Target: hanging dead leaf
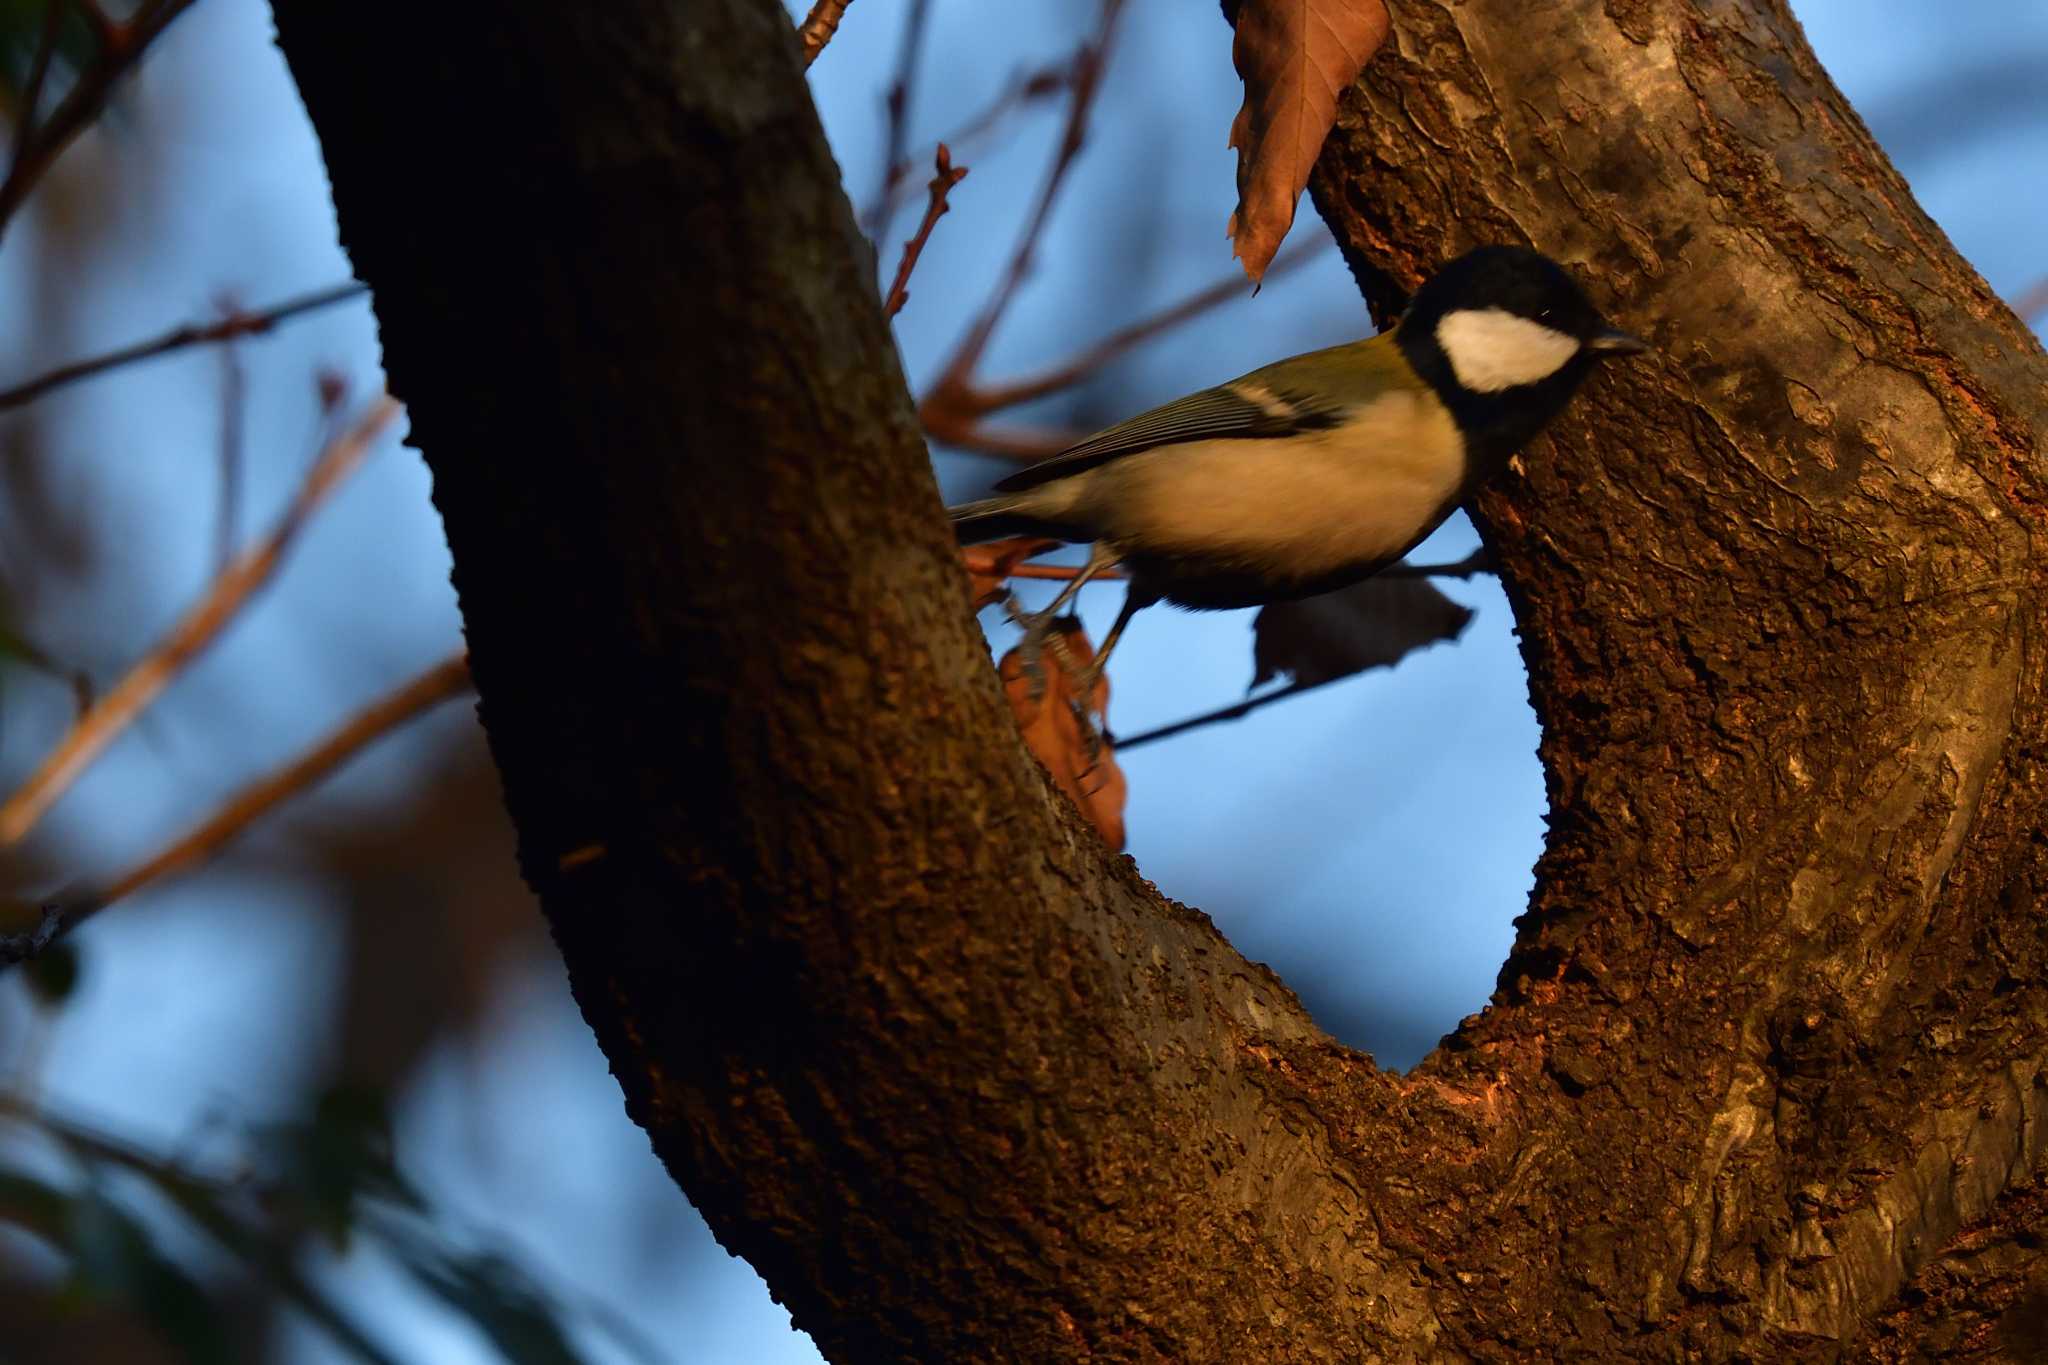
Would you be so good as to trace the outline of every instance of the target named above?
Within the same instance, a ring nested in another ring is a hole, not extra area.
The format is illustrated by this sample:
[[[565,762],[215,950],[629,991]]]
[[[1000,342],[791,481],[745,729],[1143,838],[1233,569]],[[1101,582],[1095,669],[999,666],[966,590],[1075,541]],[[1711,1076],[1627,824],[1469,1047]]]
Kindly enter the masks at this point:
[[[1027,746],[1111,848],[1121,850],[1125,841],[1123,814],[1128,786],[1105,737],[1095,752],[1071,708],[1072,684],[1050,642],[1043,659],[1043,691],[1033,699],[1034,683],[1024,669],[1021,651],[1014,648],[1004,655],[998,668],[1014,717]],[[1084,669],[1093,657],[1093,647],[1077,623],[1060,627],[1057,637],[1067,656],[1066,666]],[[1106,708],[1109,691],[1106,678],[1098,680],[1089,701],[1091,714],[1101,715]]]
[[[1056,546],[1061,542],[1037,537],[1014,537],[960,548],[963,567],[967,572],[973,609],[977,610],[1001,599],[1007,581],[1019,563]]]
[[[1238,150],[1238,205],[1228,225],[1235,252],[1253,282],[1260,282],[1293,221],[1296,205],[1335,117],[1339,98],[1386,36],[1391,23],[1383,0],[1241,0],[1236,18],[1233,62],[1245,86],[1245,100],[1232,125],[1229,145]]]
[[[1389,666],[1423,646],[1458,638],[1471,618],[1472,611],[1443,594],[1425,578],[1373,577],[1346,589],[1300,600],[1272,603],[1261,609],[1254,622],[1256,672],[1252,687],[1285,673],[1297,686],[1312,687],[1375,667]]]

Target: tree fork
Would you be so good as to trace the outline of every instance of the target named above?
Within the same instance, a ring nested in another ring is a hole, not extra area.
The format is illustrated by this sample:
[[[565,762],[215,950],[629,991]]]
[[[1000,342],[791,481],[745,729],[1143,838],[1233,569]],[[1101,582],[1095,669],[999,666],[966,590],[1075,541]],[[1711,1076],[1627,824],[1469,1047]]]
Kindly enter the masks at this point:
[[[1603,375],[1481,508],[1524,634],[1552,804],[1550,840],[1495,1003],[1404,1079],[1322,1037],[1283,986],[1101,849],[1020,750],[974,630],[866,258],[809,102],[792,24],[773,0],[498,5],[489,24],[387,0],[275,0],[281,40],[328,156],[345,245],[374,294],[393,391],[407,401],[452,545],[483,717],[532,881],[633,1116],[727,1247],[747,1257],[833,1359],[1337,1359],[1827,1352],[1854,1336],[1947,1241],[2039,1169],[2044,1061],[2041,574],[2043,353],[1919,211],[1777,4],[1414,2],[1345,104],[1313,189],[1371,294],[1481,240],[1527,240],[1571,263],[1663,359]]]

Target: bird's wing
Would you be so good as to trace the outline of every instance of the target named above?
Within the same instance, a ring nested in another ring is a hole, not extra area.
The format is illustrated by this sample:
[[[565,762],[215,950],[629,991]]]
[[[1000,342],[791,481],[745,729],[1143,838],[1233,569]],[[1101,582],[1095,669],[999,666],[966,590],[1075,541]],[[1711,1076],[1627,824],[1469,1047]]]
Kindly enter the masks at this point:
[[[1013,492],[1072,475],[1120,457],[1170,444],[1212,439],[1281,437],[1335,426],[1343,420],[1352,403],[1309,395],[1267,377],[1281,366],[1269,366],[1217,387],[1194,393],[1120,423],[1057,455],[1013,474],[994,485],[998,491]],[[1384,337],[1334,348],[1299,358],[1368,372],[1381,369]]]

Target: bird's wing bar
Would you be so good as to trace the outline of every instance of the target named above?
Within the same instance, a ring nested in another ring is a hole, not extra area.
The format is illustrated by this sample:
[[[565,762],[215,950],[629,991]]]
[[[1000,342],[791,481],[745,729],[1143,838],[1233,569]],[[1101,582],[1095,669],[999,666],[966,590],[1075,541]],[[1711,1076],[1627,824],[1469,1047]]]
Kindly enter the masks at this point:
[[[1220,438],[1275,438],[1332,427],[1342,421],[1342,406],[1268,385],[1252,376],[1192,394],[1120,423],[1051,458],[1013,474],[994,485],[998,491],[1014,492],[1078,473],[1122,456],[1170,444]]]

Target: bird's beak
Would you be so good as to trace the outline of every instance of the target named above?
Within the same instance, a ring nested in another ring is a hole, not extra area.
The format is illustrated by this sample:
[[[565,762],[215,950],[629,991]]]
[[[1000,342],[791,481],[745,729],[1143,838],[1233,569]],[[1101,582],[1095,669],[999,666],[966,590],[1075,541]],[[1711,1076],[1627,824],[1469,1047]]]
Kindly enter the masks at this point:
[[[1643,353],[1649,349],[1648,344],[1636,336],[1614,328],[1607,328],[1593,336],[1584,343],[1584,348],[1598,356],[1617,356]]]

